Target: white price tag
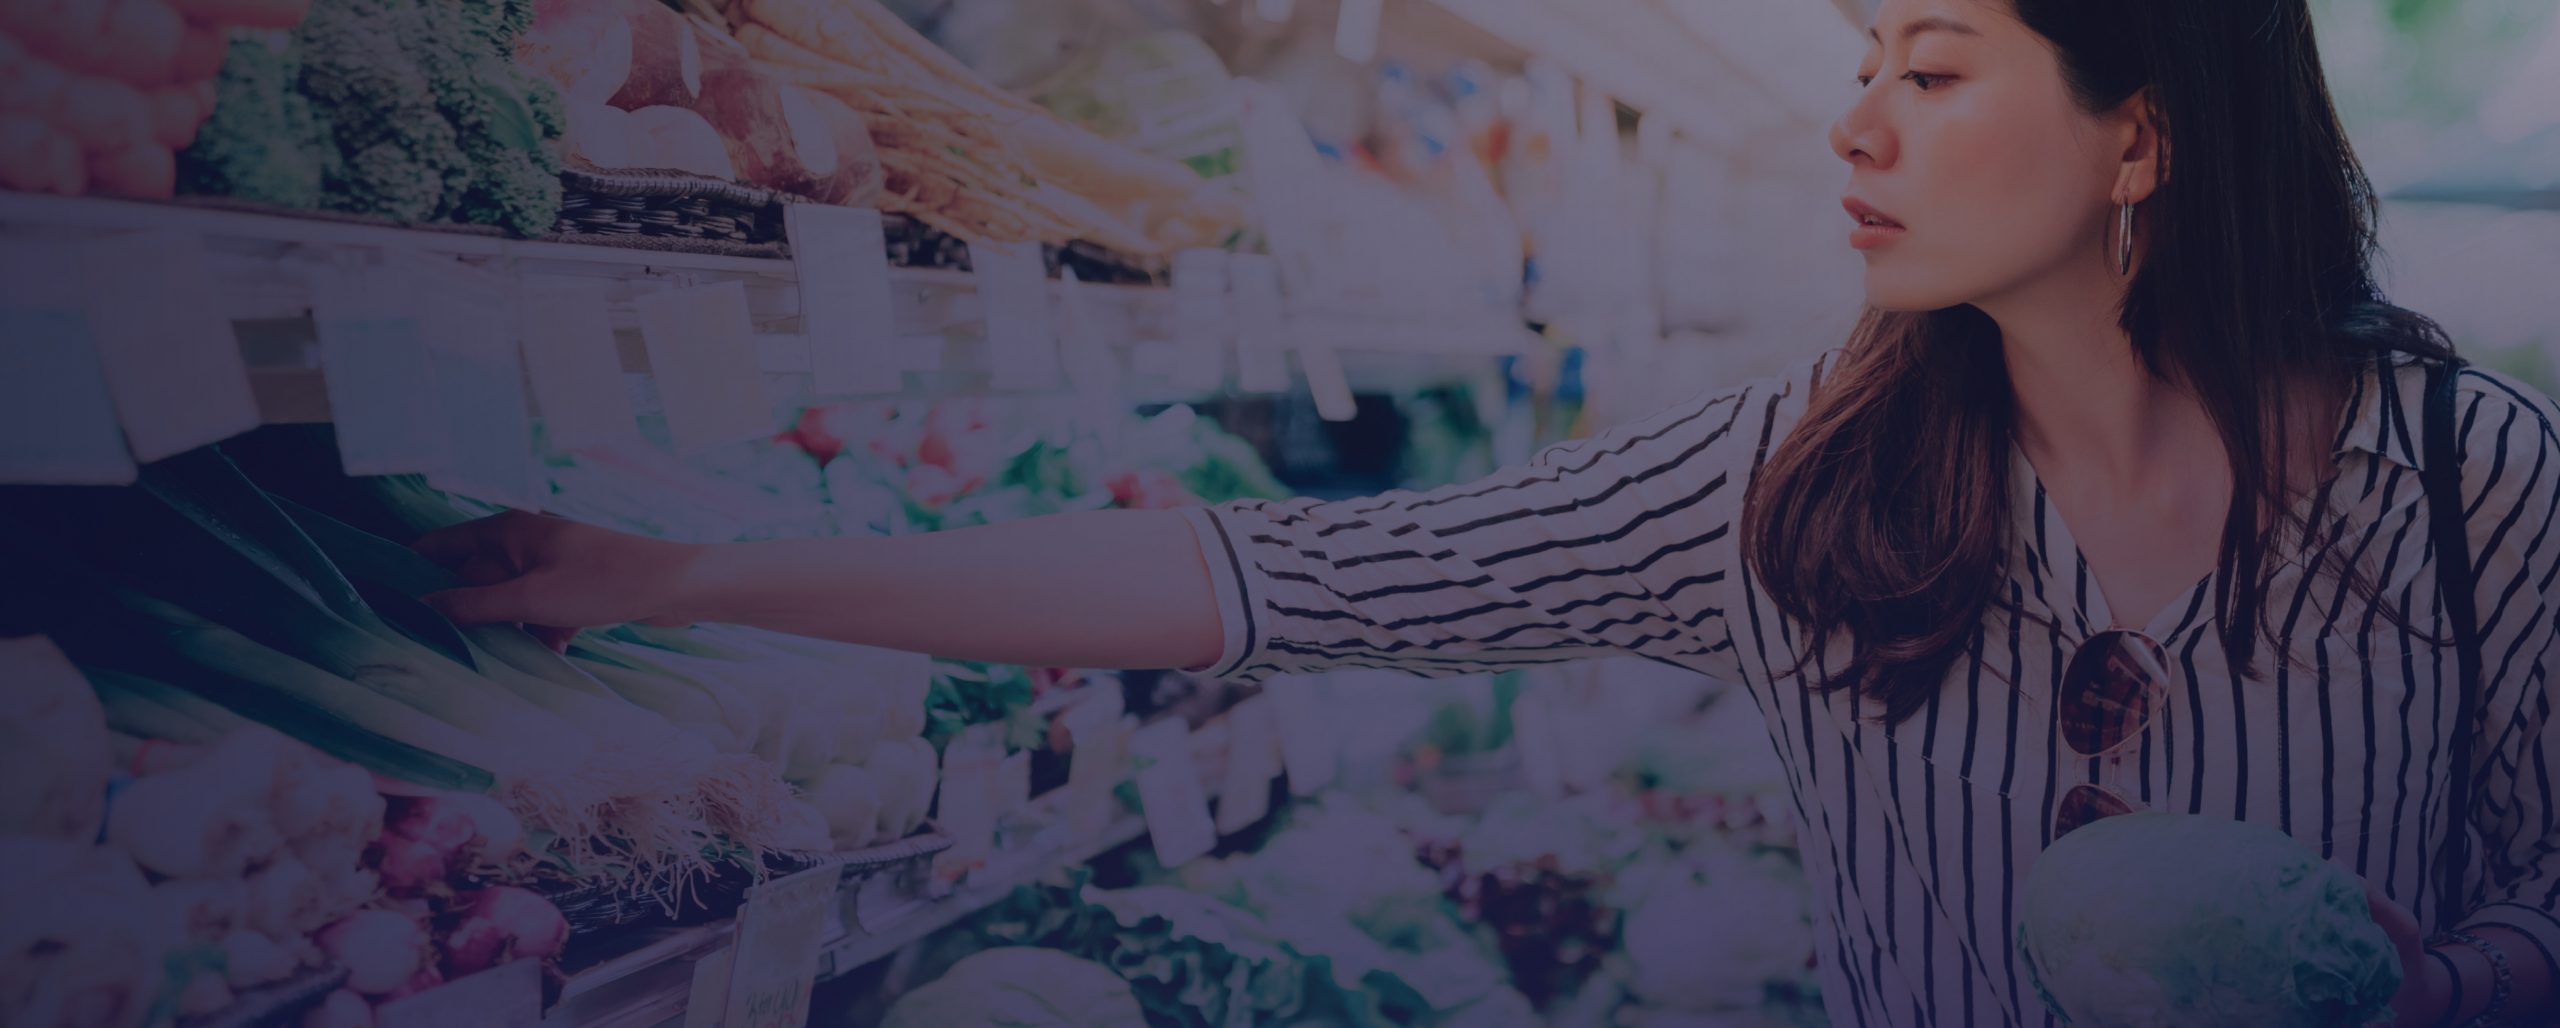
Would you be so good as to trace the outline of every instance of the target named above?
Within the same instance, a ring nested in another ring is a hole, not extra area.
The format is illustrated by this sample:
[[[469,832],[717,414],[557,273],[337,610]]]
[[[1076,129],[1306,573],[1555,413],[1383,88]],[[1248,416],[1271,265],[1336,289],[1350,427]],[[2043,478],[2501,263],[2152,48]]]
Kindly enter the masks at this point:
[[[1273,393],[1286,391],[1292,384],[1285,357],[1291,345],[1277,262],[1267,255],[1239,254],[1230,258],[1228,267],[1237,334],[1239,365],[1239,386],[1244,392]]]
[[[1340,422],[1353,420],[1357,414],[1357,405],[1338,355],[1328,342],[1303,335],[1298,342],[1297,352],[1319,415],[1324,420]]]
[[[1048,282],[1038,244],[971,243],[969,248],[985,320],[987,348],[995,389],[1033,391],[1056,388],[1061,371],[1049,304]]]
[[[1218,836],[1210,816],[1204,787],[1193,758],[1191,734],[1186,723],[1177,717],[1140,728],[1130,744],[1139,766],[1137,777],[1142,809],[1157,860],[1166,868],[1176,868],[1213,850]]]
[[[1228,256],[1222,249],[1194,248],[1176,252],[1172,264],[1173,321],[1179,355],[1169,383],[1179,390],[1214,391],[1224,385],[1230,320],[1228,304]]]
[[[77,292],[77,268],[32,245],[0,245],[0,482],[35,484],[116,485],[134,482],[138,471],[126,448],[107,383]]]
[[[831,863],[751,887],[738,916],[731,974],[722,1028],[799,1028],[810,1020],[809,1000],[819,966],[820,947],[837,912],[837,892],[844,868]]]
[[[1118,365],[1104,337],[1096,300],[1091,288],[1081,283],[1072,269],[1062,269],[1064,302],[1061,314],[1061,338],[1065,368],[1070,385],[1080,394],[1095,402],[1109,402],[1115,399],[1120,386]]]
[[[433,360],[436,401],[442,414],[446,459],[442,468],[429,470],[428,482],[438,488],[512,507],[541,509],[549,488],[534,459],[532,433],[512,281],[492,271],[467,267],[448,260],[426,260],[411,287],[435,297],[422,314],[423,335]]]
[[[1270,782],[1281,772],[1281,751],[1272,699],[1266,695],[1246,699],[1228,712],[1228,758],[1217,807],[1217,828],[1220,835],[1233,834],[1258,822],[1269,813]]]
[[[524,283],[520,310],[527,377],[551,444],[562,452],[635,443],[640,439],[610,319],[606,284],[598,279],[561,276],[530,276]]]
[[[1348,61],[1365,64],[1375,57],[1382,17],[1383,0],[1342,0],[1335,35],[1335,47],[1338,54]]]
[[[773,417],[764,395],[759,355],[743,282],[731,281],[705,286],[664,290],[639,296],[635,304],[670,435],[679,452],[696,452],[764,436],[773,430]]]
[[[1267,681],[1264,695],[1273,701],[1283,759],[1293,795],[1302,797],[1316,794],[1332,782],[1338,771],[1338,739],[1328,725],[1317,681],[1276,675]]]
[[[343,262],[314,270],[311,277],[313,322],[343,469],[349,475],[391,475],[442,471],[449,459],[444,446],[446,423],[435,389],[420,387],[435,380],[435,361],[427,345],[417,302],[401,293],[423,291],[424,284],[408,276],[386,274],[368,258],[350,253]]]
[[[956,861],[980,860],[992,854],[995,824],[1000,812],[1000,767],[1005,757],[1002,725],[982,724],[965,729],[945,747],[935,823],[940,831],[955,841],[948,854]]]
[[[852,395],[896,392],[902,388],[901,363],[895,352],[896,337],[893,298],[883,221],[877,210],[810,204],[793,204],[785,207],[785,221],[797,272],[804,334],[810,343],[814,388],[823,395]]]
[[[202,238],[180,233],[152,232],[115,235],[84,242],[78,251],[92,336],[133,457],[144,462],[155,461],[256,428],[260,416],[230,319],[221,307]]]
[[[1114,815],[1114,790],[1129,769],[1129,736],[1134,727],[1124,715],[1123,699],[1117,687],[1095,689],[1092,694],[1059,714],[1072,742],[1068,781],[1064,791],[1064,820],[1072,838],[1087,839],[1102,831]]]

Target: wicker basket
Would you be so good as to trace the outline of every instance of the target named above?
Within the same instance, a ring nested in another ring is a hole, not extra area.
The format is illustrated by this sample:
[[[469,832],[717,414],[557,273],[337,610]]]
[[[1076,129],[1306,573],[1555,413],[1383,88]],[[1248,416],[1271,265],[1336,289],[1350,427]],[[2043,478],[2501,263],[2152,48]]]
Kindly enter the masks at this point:
[[[672,171],[636,170],[607,172],[582,169],[563,170],[563,206],[553,228],[554,240],[587,244],[756,257],[784,257],[782,209],[796,198],[779,192]]]
[[[554,225],[554,241],[748,257],[780,258],[789,256],[782,209],[789,203],[808,202],[791,194],[673,171],[564,169],[564,207]],[[1043,247],[1044,263],[1052,276],[1069,267],[1086,283],[1161,285],[1166,281],[1165,266],[1081,241]],[[890,265],[905,268],[972,270],[965,241],[906,215],[890,213],[883,218]]]
[[[657,900],[639,897],[599,884],[552,890],[547,895],[571,925],[573,936],[599,929],[618,929],[684,927],[720,920],[735,914],[755,880],[734,868],[689,890],[685,901],[672,910]],[[778,877],[833,864],[856,878],[885,873],[905,865],[925,860],[952,845],[947,837],[931,833],[843,853],[771,854],[765,860],[767,877]]]

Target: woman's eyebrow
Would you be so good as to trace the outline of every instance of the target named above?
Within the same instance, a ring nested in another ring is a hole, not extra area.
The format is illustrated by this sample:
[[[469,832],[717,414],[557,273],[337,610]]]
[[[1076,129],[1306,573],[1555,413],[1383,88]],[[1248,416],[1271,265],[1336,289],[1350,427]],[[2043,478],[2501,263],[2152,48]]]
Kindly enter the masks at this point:
[[[1953,19],[1937,16],[1930,16],[1916,19],[1903,25],[1898,34],[1900,39],[1906,42],[1928,31],[1940,31],[1969,36],[1980,36],[1979,32],[1968,24]],[[1871,27],[1868,32],[1871,38],[1881,44],[1882,40],[1876,28]]]

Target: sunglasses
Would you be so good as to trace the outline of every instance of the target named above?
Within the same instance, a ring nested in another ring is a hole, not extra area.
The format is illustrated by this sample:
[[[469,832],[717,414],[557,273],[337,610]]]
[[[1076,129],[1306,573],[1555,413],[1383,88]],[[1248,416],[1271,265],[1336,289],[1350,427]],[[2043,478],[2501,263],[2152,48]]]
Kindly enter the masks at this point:
[[[2123,751],[2145,730],[2168,699],[2168,657],[2161,644],[2138,631],[2112,630],[2091,636],[2075,654],[2062,679],[2058,712],[2064,745],[2078,757],[2120,760]],[[2115,789],[2092,783],[2080,783],[2067,792],[2054,813],[2053,836],[2058,838],[2095,821],[2144,808]]]

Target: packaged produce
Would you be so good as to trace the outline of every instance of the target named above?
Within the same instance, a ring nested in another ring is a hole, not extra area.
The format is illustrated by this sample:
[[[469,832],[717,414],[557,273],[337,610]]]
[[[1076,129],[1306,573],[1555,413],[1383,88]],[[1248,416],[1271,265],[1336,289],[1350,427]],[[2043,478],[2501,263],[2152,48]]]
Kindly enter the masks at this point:
[[[2099,820],[2063,836],[2039,858],[2021,886],[2017,943],[2040,996],[2059,1019],[2100,1028],[2151,1028],[2208,1023],[2289,1026],[2360,1024],[2385,1016],[2404,976],[2394,946],[2374,920],[2358,878],[2274,827],[2205,816],[2140,812]]]

